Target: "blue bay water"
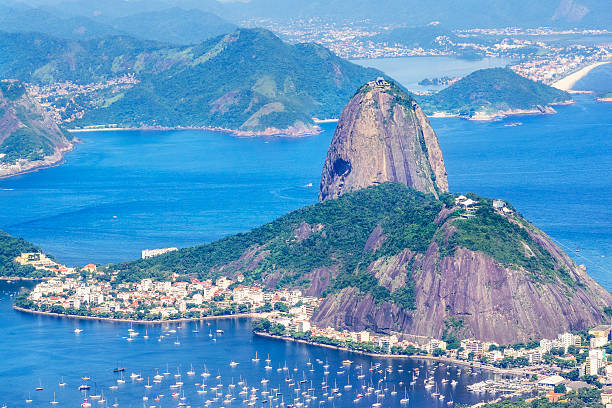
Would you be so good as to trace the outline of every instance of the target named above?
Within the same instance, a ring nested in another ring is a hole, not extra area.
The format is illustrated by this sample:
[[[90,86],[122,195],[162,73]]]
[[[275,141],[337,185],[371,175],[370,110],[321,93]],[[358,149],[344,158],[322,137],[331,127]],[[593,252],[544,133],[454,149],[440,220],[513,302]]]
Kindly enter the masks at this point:
[[[80,384],[90,384],[89,395],[102,394],[106,402],[102,404],[90,399],[92,406],[108,407],[116,403],[120,407],[169,407],[184,402],[186,407],[246,407],[240,387],[230,388],[243,380],[249,388],[258,388],[256,407],[278,406],[282,399],[286,404],[293,403],[297,394],[285,379],[292,378],[295,382],[304,381],[299,392],[308,392],[318,397],[305,407],[369,407],[378,400],[374,393],[366,397],[363,386],[386,389],[385,398],[377,398],[386,407],[399,407],[405,391],[411,400],[407,407],[445,406],[447,401],[474,403],[493,395],[468,393],[466,386],[472,383],[493,378],[494,374],[464,367],[448,367],[420,360],[376,358],[295,343],[252,336],[250,322],[246,319],[229,319],[206,322],[144,326],[134,325],[133,329],[140,334],[128,343],[129,324],[54,318],[11,312],[11,297],[18,289],[18,284],[0,281],[0,349],[3,360],[0,369],[0,406],[15,407],[48,407],[54,395],[60,407],[78,407],[85,394],[77,389]],[[429,375],[435,379],[439,393],[445,395],[445,401],[431,396],[423,384]],[[223,396],[230,394],[236,400],[223,404],[224,397],[205,406],[206,400],[212,400],[214,392],[211,388],[219,384]],[[261,391],[277,388],[281,396],[272,404],[265,403]],[[337,384],[341,395],[330,400],[322,387],[323,380],[332,387]],[[124,378],[126,383],[111,389],[122,376],[112,370],[119,366],[125,368]],[[160,384],[153,384],[153,376],[170,372]],[[198,384],[207,383],[207,394],[197,394]],[[380,363],[382,372],[369,370],[375,363]],[[341,366],[345,358],[354,361],[350,367]],[[169,388],[177,381],[182,381],[184,386],[174,389]],[[132,373],[142,375],[142,382],[130,378]],[[272,370],[264,370],[269,355]],[[212,375],[205,379],[200,375],[206,370]],[[442,378],[459,382],[454,387]],[[421,368],[419,375],[412,375],[415,367]],[[355,403],[358,393],[365,396]],[[80,328],[82,332],[75,335],[74,328]],[[148,381],[152,386],[151,390],[144,387]],[[25,399],[32,399],[33,403],[25,404]],[[194,376],[186,374],[193,368]],[[252,362],[256,354],[260,361]],[[185,401],[179,400],[184,391]],[[175,391],[179,394],[175,399],[172,395]],[[232,361],[239,364],[230,368]],[[330,364],[326,375],[325,364]],[[410,380],[417,381],[410,387]],[[174,378],[178,372],[182,378]],[[58,386],[63,380],[66,386]],[[41,385],[42,391],[34,390]],[[357,378],[363,372],[364,378]],[[344,388],[351,383],[351,389]]]

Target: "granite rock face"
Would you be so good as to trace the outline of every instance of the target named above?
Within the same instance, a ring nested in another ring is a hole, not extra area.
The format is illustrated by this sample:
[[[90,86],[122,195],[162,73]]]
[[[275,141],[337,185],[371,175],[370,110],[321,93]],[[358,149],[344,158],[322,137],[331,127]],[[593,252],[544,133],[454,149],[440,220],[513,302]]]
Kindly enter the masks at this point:
[[[320,201],[337,198],[343,193],[386,182],[399,182],[420,191],[437,195],[448,191],[448,186],[444,161],[437,137],[424,113],[414,99],[395,85],[379,79],[363,86],[349,102],[342,113],[324,164],[319,193]]]
[[[353,288],[345,288],[338,295],[326,297],[312,318],[314,324],[356,331],[367,330],[382,333],[401,333],[416,336],[440,338],[451,320],[462,322],[458,335],[463,338],[473,338],[505,344],[544,338],[555,338],[559,333],[591,327],[602,322],[602,308],[612,304],[612,295],[598,284],[579,267],[541,231],[535,230],[529,234],[553,255],[558,266],[564,267],[575,284],[569,286],[559,279],[541,281],[534,278],[524,270],[506,267],[482,252],[458,248],[452,256],[443,256],[437,242],[432,242],[425,254],[414,254],[407,250],[391,258],[381,258],[370,265],[369,271],[376,276],[379,284],[393,292],[406,284],[409,276],[414,280],[415,310],[406,310],[391,302],[378,303],[368,294],[364,294]],[[441,226],[452,235],[452,225]]]

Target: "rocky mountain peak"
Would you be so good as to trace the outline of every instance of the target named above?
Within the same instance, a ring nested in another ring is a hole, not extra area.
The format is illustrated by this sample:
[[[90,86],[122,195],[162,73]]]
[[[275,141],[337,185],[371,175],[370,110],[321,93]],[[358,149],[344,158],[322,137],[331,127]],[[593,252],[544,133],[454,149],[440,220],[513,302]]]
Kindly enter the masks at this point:
[[[356,93],[343,110],[326,158],[322,174],[319,195],[320,201],[337,198],[343,193],[386,182],[400,182],[422,192],[438,195],[448,191],[448,185],[444,161],[437,137],[424,113],[414,99],[395,84],[380,78],[366,84]]]

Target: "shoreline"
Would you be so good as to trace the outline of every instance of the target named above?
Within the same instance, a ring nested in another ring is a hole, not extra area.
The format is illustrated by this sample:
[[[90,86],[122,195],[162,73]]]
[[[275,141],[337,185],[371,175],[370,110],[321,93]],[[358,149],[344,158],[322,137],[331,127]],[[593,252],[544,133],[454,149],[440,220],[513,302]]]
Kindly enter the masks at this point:
[[[200,130],[226,133],[236,137],[275,137],[296,138],[313,136],[320,133],[324,130],[316,125],[316,121],[314,127],[299,129],[294,127],[290,127],[285,129],[280,129],[272,127],[262,131],[244,131],[220,127],[200,126],[175,126],[171,127],[155,126],[131,127],[110,127],[106,125],[100,125],[100,127],[77,128],[67,129],[68,132],[73,133],[103,132],[112,131],[150,131],[154,132],[159,131],[175,131]]]
[[[382,354],[350,349],[349,348],[336,346],[298,339],[288,336],[279,336],[268,333],[253,331],[254,335],[278,340],[291,341],[312,346],[328,348],[372,357],[403,359],[417,359],[435,361],[458,365],[466,366],[490,371],[495,373],[504,374],[508,374],[520,376],[525,375],[526,371],[519,371],[511,369],[503,369],[495,367],[484,366],[476,362],[469,362],[461,360],[457,360],[446,357],[437,357],[429,355],[410,355]]]
[[[578,81],[586,76],[592,70],[600,66],[608,64],[612,61],[598,61],[600,62],[593,63],[583,67],[576,71],[571,73],[559,80],[551,84],[552,87],[562,90],[567,91],[571,91],[573,87]]]
[[[76,138],[69,146],[63,149],[59,149],[54,155],[50,156],[41,161],[28,162],[24,168],[6,173],[0,173],[0,180],[35,172],[46,169],[57,167],[61,165],[65,162],[65,155],[75,149],[75,145],[81,142]],[[59,155],[59,158],[54,156]],[[35,164],[39,162],[42,164]]]
[[[194,318],[186,318],[163,320],[149,320],[127,319],[124,318],[120,319],[104,317],[74,315],[49,312],[27,309],[13,305],[12,308],[19,312],[52,317],[73,319],[78,320],[107,321],[117,323],[133,323],[145,325],[155,325],[167,323],[178,323],[199,321],[229,319],[250,318],[260,317],[258,313],[244,313],[232,315],[209,316]]]
[[[558,113],[552,106],[565,106],[577,103],[572,99],[559,102],[553,102],[547,105],[532,109],[524,109],[502,110],[490,113],[483,111],[479,111],[470,117],[451,112],[439,111],[434,112],[427,117],[432,118],[457,118],[464,119],[475,122],[493,122],[512,117],[548,115],[549,115]]]

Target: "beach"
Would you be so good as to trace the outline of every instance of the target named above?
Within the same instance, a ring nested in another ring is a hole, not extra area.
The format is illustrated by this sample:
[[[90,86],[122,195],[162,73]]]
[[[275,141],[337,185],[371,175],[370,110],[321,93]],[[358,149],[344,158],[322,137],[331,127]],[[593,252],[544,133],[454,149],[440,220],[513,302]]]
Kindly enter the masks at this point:
[[[553,83],[552,86],[558,89],[567,91],[571,91],[573,87],[579,80],[583,78],[592,70],[600,66],[610,63],[610,61],[603,61],[595,63],[586,66],[577,71],[570,74],[560,80]]]

